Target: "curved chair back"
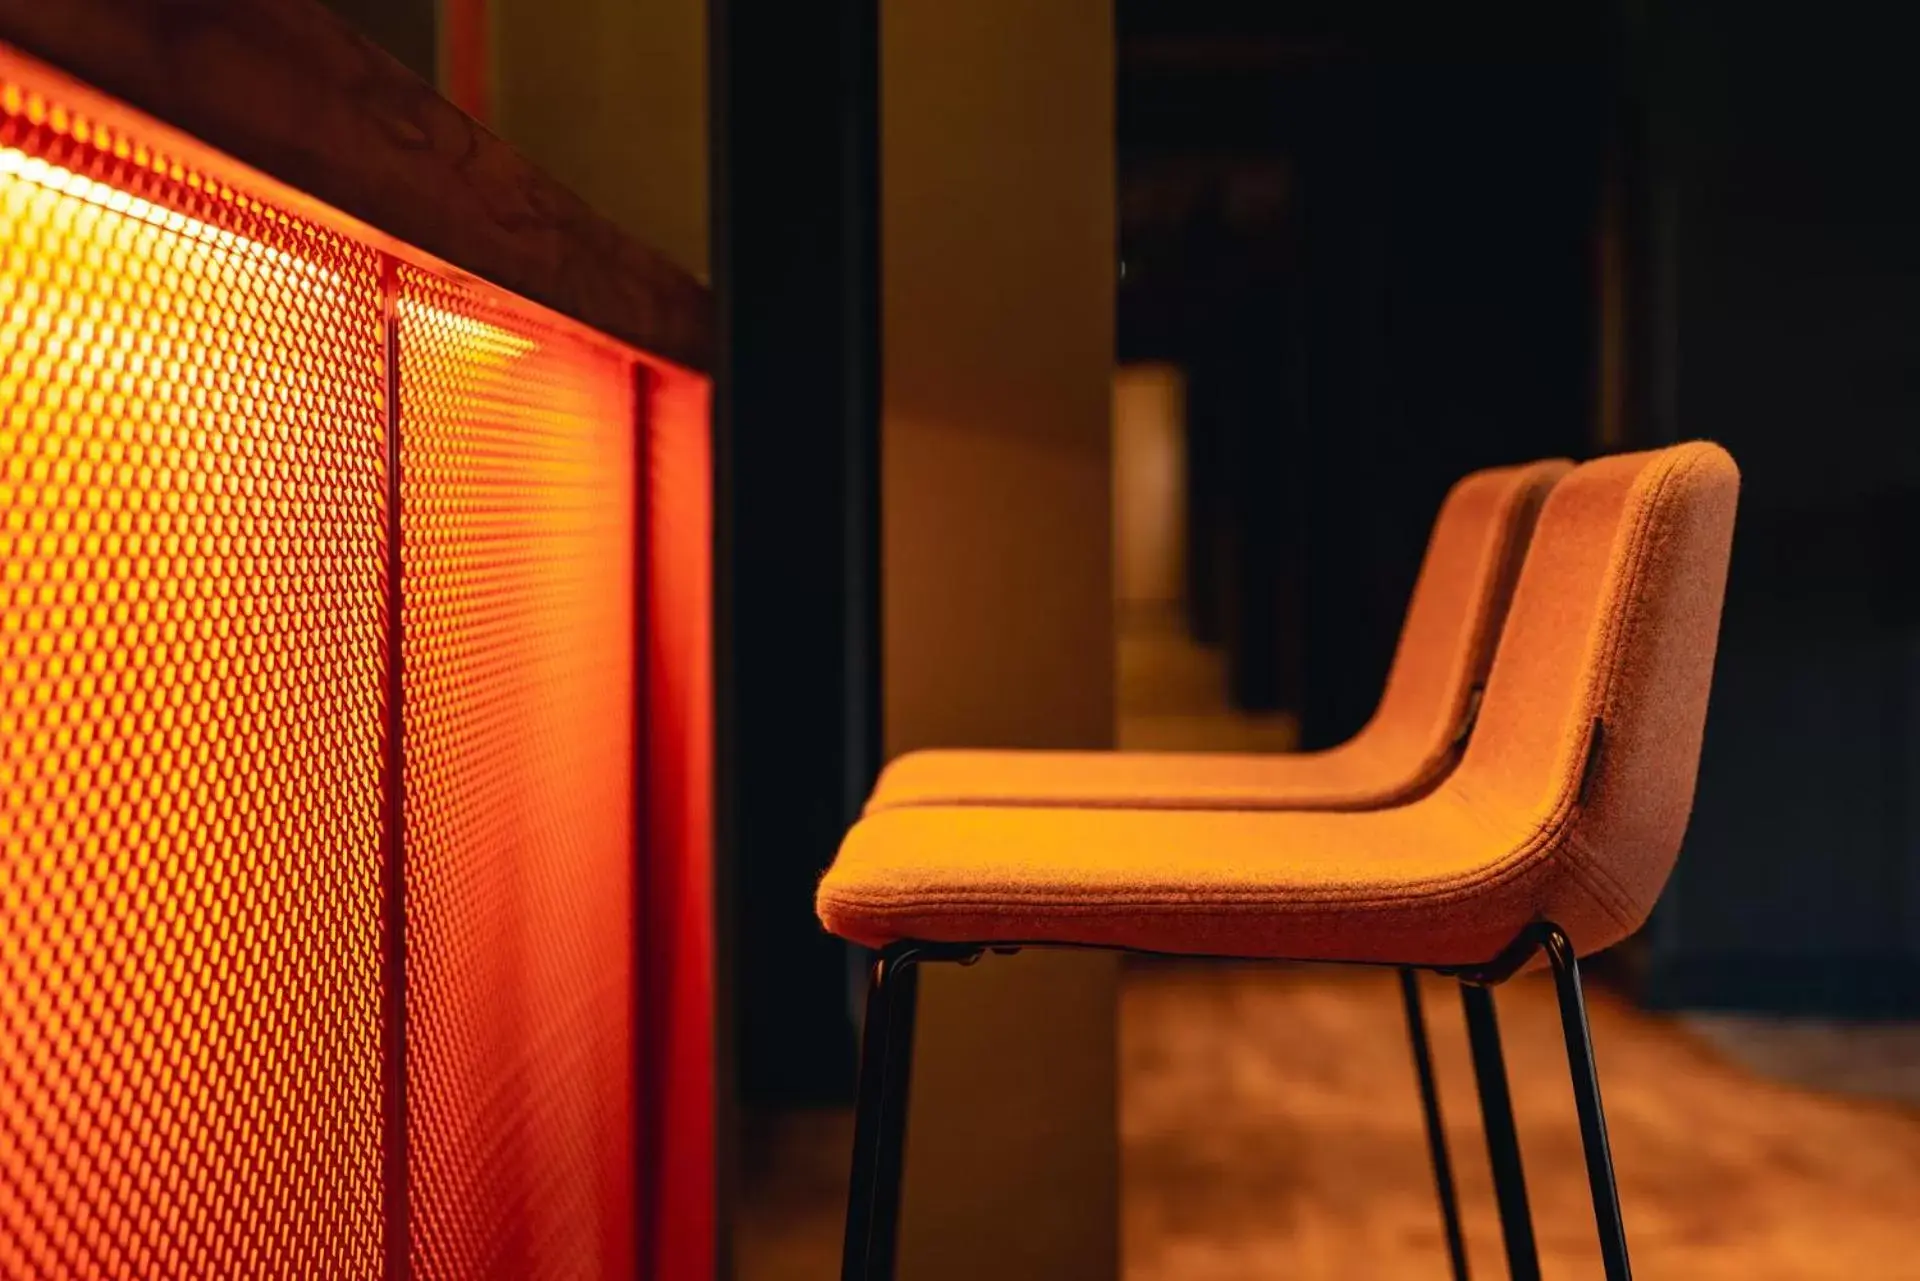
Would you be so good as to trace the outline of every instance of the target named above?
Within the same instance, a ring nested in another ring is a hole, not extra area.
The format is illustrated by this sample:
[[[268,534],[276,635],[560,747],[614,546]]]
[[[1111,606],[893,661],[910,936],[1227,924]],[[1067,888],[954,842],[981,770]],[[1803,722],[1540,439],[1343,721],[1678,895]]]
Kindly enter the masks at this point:
[[[1661,450],[1602,458],[1575,468],[1547,497],[1518,583],[1473,737],[1449,785],[1479,806],[1529,812],[1568,870],[1615,920],[1578,931],[1564,921],[1584,952],[1603,934],[1621,936],[1643,922],[1672,870],[1690,814],[1729,559],[1740,473],[1729,454],[1715,443],[1695,442]]]
[[[1381,796],[1380,803],[1403,801],[1432,785],[1455,761],[1458,746],[1471,728],[1492,665],[1510,601],[1544,497],[1574,466],[1563,458],[1473,472],[1452,485],[1436,516],[1377,709],[1353,742],[1365,742],[1400,763],[1400,793]]]

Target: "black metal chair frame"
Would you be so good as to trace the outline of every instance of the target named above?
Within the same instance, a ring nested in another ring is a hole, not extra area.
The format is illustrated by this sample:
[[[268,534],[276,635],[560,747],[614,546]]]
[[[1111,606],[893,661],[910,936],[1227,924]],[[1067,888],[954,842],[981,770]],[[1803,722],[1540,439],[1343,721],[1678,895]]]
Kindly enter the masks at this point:
[[[1630,1281],[1628,1255],[1576,952],[1563,930],[1548,921],[1531,925],[1486,966],[1432,971],[1459,980],[1509,1273],[1513,1281],[1540,1281],[1540,1269],[1492,991],[1544,950],[1553,974],[1607,1281]],[[882,950],[873,968],[862,1041],[854,1146],[842,1268],[842,1281],[894,1281],[919,965],[935,962],[973,964],[988,952],[1008,953],[1058,944],[960,944],[902,941]],[[1401,986],[1454,1281],[1468,1281],[1467,1258],[1416,972],[1402,967]]]

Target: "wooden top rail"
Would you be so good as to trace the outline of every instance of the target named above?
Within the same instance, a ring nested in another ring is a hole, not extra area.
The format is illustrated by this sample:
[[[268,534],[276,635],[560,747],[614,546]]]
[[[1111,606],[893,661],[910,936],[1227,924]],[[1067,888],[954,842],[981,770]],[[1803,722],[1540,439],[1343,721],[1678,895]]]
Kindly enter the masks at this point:
[[[711,294],[695,277],[626,235],[314,0],[0,0],[0,40],[399,242],[520,295],[656,357],[705,373],[711,367]]]

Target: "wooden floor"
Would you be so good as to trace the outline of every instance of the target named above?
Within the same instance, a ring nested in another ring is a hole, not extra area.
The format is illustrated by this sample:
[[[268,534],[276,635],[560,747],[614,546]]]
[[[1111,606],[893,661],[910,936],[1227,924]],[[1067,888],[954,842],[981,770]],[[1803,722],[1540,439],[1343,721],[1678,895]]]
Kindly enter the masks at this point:
[[[1123,1225],[1127,1281],[1313,1281],[1320,1278],[1445,1278],[1446,1266],[1396,986],[1391,974],[1284,967],[1209,967],[1160,964],[1130,970],[1123,999]],[[1597,991],[1589,995],[1636,1274],[1643,1281],[1920,1281],[1920,1109],[1843,1097],[1764,1080],[1721,1056],[1706,1040]],[[763,1118],[749,1130],[736,1249],[742,1281],[826,1281],[836,1275],[840,1205],[851,1126],[842,1112]],[[1529,978],[1503,988],[1498,995],[1545,1275],[1553,1281],[1601,1277],[1551,986]],[[1505,1276],[1455,990],[1435,980],[1426,994],[1476,1277]]]
[[[1393,976],[1353,971],[1171,967],[1135,973],[1124,1000],[1125,1243],[1128,1281],[1210,1281],[1227,1278],[1444,1277],[1445,1267],[1411,1068]],[[1920,1278],[1920,1112],[1889,1104],[1840,1099],[1759,1079],[1725,1061],[1683,1029],[1595,990],[1591,1013],[1636,1277],[1789,1281]],[[1500,990],[1498,1001],[1545,1274],[1553,1279],[1600,1278],[1578,1134],[1550,983],[1526,978]],[[1456,991],[1435,979],[1425,991],[1476,1277],[1505,1275]]]

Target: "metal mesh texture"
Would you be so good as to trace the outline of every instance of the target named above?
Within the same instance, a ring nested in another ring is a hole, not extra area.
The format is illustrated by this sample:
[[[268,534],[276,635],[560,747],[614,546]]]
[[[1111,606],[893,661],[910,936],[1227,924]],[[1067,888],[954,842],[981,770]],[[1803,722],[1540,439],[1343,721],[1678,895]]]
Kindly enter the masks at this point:
[[[408,1167],[413,1275],[423,1281],[623,1276],[633,1269],[633,1017],[634,675],[634,374],[630,363],[470,288],[403,267],[398,296],[407,959]]]
[[[375,1278],[397,1257],[423,1280],[629,1277],[634,1270],[635,424],[634,362],[492,289],[407,266],[300,204],[238,190],[195,161],[161,153],[132,112],[85,119],[0,52],[0,1278]],[[397,749],[403,765],[406,1166],[383,1106],[383,990],[396,906],[383,900],[384,792]],[[400,654],[388,651],[389,435],[400,448]],[[395,1176],[406,1178],[407,1237],[393,1246],[383,1231]],[[400,660],[401,743],[388,742],[386,689]]]
[[[0,1276],[25,1278],[366,1277],[380,1259],[380,889],[385,425],[381,266],[375,252],[252,199],[10,80],[0,65]]]

